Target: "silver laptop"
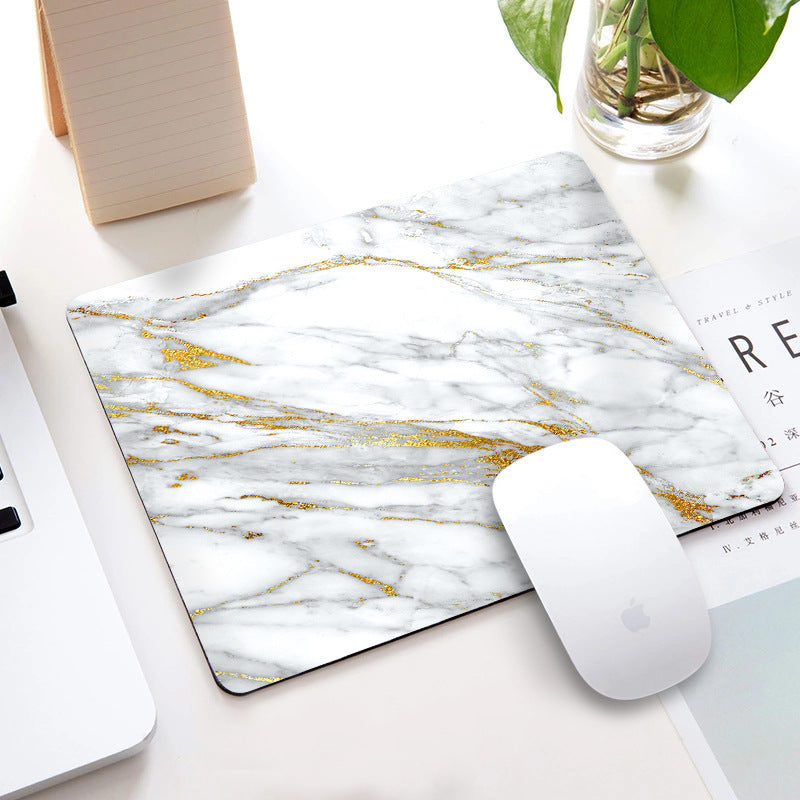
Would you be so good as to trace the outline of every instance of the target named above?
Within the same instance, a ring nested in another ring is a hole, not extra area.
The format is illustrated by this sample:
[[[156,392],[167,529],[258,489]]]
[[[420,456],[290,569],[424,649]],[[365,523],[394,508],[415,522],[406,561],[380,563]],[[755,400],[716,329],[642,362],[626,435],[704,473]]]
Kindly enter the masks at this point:
[[[0,312],[0,586],[0,800],[11,800],[136,753],[148,742],[155,725],[154,704],[113,597],[8,330],[5,318]],[[0,272],[0,306],[14,301],[4,274]],[[25,314],[18,308],[6,313]]]

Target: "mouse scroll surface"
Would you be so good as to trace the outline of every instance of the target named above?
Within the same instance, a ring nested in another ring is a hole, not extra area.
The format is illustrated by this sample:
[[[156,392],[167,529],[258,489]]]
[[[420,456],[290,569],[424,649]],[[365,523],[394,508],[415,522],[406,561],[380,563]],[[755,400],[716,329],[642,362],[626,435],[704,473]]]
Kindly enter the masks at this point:
[[[492,493],[502,522],[573,663],[586,682],[601,694],[617,699],[633,699],[659,692],[685,679],[705,661],[710,645],[710,625],[706,602],[694,572],[664,514],[634,465],[616,446],[597,438],[584,438],[551,446],[514,462],[497,476]]]

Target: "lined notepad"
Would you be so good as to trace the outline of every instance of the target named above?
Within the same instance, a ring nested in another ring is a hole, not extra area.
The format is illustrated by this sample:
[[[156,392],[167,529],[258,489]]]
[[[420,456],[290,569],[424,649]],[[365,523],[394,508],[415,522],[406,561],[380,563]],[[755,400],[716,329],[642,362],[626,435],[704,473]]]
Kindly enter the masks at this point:
[[[227,0],[38,0],[43,69],[51,128],[57,135],[69,131],[87,213],[94,224],[142,214],[245,187],[255,181],[255,168]]]

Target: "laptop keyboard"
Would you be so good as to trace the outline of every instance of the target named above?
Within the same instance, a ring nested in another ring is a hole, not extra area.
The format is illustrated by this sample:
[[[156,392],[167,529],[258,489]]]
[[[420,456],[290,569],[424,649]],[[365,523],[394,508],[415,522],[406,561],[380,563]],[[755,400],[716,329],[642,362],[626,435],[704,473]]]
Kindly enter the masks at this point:
[[[23,527],[23,521],[27,520],[25,527],[30,530],[30,518],[6,450],[0,436],[0,535],[17,531]],[[7,307],[16,304],[16,298],[7,275],[5,271],[0,270],[0,307]],[[0,357],[6,349],[3,338],[8,336],[4,323],[0,328]],[[5,376],[0,376],[0,381],[5,380]]]
[[[6,538],[3,534],[24,533],[31,529],[30,518],[27,507],[2,438],[0,436],[0,541]]]
[[[21,527],[21,522],[17,510],[12,506],[8,506],[0,510],[0,534],[7,533],[16,530]]]
[[[5,478],[9,470],[9,465],[5,464],[0,461],[0,534],[7,533],[19,529],[22,524],[17,510],[13,505],[9,505],[4,501],[8,500],[10,492],[4,490],[9,489],[9,480]]]

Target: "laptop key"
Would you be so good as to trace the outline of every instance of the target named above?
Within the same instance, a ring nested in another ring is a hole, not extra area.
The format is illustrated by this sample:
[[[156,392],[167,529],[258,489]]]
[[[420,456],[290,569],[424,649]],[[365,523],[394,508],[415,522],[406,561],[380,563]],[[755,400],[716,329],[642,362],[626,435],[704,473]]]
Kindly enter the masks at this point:
[[[9,506],[0,510],[0,534],[10,532],[17,529],[22,525],[17,510],[13,507]]]

